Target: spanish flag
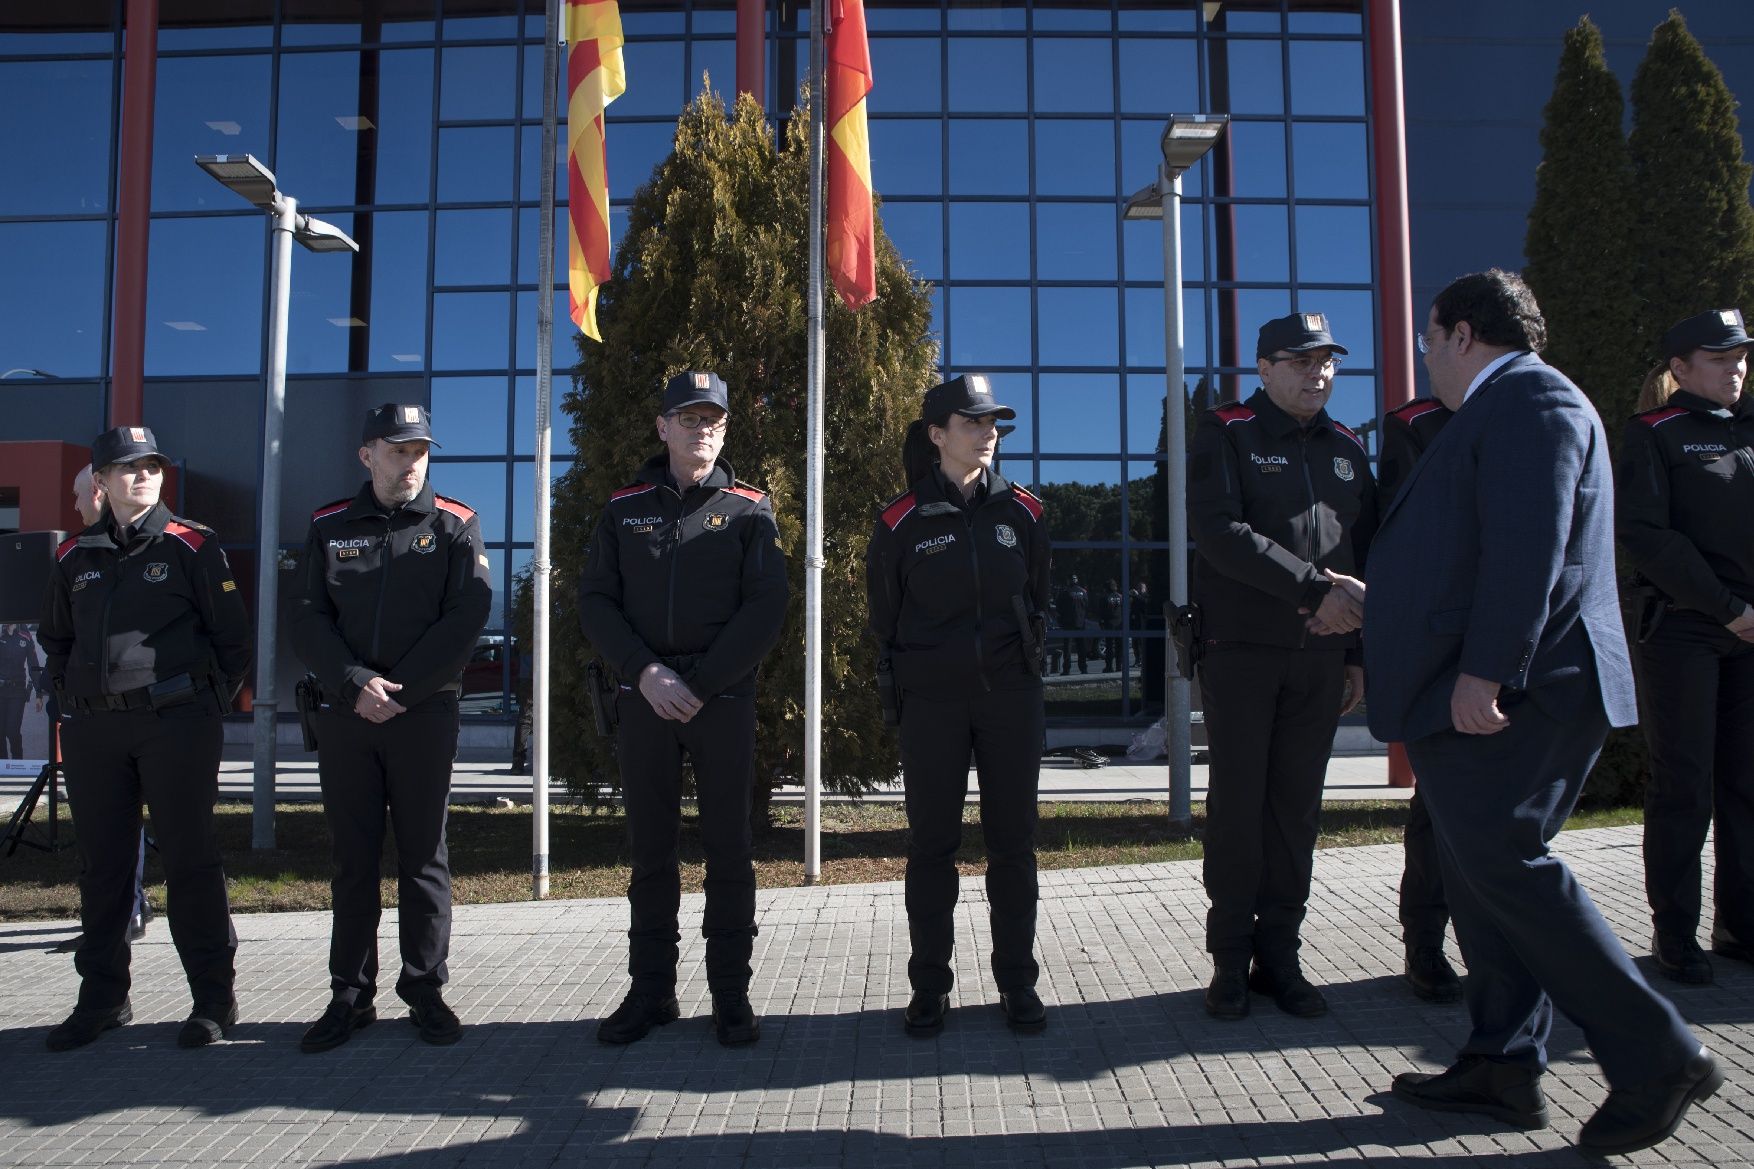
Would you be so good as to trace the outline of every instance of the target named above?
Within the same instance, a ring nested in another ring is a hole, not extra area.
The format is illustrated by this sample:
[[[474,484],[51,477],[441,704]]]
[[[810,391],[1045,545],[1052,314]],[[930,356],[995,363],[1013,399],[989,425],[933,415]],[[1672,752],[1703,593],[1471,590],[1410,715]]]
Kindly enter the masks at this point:
[[[869,144],[866,116],[866,97],[874,85],[862,0],[829,0],[833,18],[827,34],[826,121],[828,132],[826,180],[826,255],[829,274],[846,305],[855,310],[876,298],[874,219]]]
[[[625,92],[626,80],[622,49],[624,41],[617,0],[566,0],[568,115],[569,278],[572,320],[589,338],[602,341],[595,316],[599,289],[610,273],[609,201],[606,173],[604,114],[607,105]]]

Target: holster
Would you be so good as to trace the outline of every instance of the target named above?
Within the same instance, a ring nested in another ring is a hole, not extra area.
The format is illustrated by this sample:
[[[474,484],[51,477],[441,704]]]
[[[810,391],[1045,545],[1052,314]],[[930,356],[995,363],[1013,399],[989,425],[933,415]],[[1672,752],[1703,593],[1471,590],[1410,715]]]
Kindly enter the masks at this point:
[[[900,726],[901,716],[901,698],[894,678],[891,659],[886,651],[880,655],[877,663],[876,674],[883,726],[892,728]]]
[[[1179,607],[1173,611],[1170,621],[1170,634],[1175,648],[1177,671],[1182,678],[1191,680],[1203,655],[1203,615],[1198,605],[1188,604]]]
[[[1032,676],[1041,677],[1044,671],[1046,636],[1045,617],[1039,613],[1031,613],[1022,595],[1014,594],[1011,598],[1011,605],[1019,630],[1026,668]]]
[[[1649,640],[1661,625],[1669,609],[1667,597],[1655,586],[1647,582],[1634,582],[1629,592],[1635,604],[1637,616],[1637,643],[1642,644]]]
[[[608,738],[615,735],[618,723],[615,702],[617,690],[616,682],[606,665],[599,659],[589,663],[587,667],[587,695],[591,707],[595,728],[599,736]]]
[[[317,751],[317,739],[315,723],[315,715],[321,704],[321,692],[319,684],[314,677],[307,675],[295,684],[294,690],[295,708],[298,715],[303,741],[303,749],[307,752]]]

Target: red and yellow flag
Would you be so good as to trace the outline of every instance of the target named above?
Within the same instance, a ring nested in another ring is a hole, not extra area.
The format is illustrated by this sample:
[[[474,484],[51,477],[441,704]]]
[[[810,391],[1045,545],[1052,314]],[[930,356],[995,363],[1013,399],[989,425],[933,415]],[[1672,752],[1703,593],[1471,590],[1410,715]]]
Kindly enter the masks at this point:
[[[874,85],[862,0],[830,0],[832,19],[827,37],[826,120],[828,139],[826,154],[826,255],[829,274],[846,305],[855,310],[876,298],[874,219],[869,144],[866,116],[866,97]]]
[[[601,342],[596,316],[598,292],[610,273],[609,199],[607,186],[604,110],[626,90],[622,29],[617,0],[566,0],[566,15],[568,116],[569,278],[572,320],[588,336]]]

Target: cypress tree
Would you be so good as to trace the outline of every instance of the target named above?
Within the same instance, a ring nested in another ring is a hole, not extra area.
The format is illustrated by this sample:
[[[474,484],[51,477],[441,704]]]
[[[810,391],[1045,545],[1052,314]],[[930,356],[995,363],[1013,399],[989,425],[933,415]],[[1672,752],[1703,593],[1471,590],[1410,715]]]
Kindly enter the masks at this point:
[[[660,448],[654,429],[660,388],[667,376],[684,369],[714,369],[729,385],[731,423],[723,455],[740,478],[770,492],[789,566],[791,602],[781,641],[763,666],[757,712],[757,816],[775,783],[801,780],[804,721],[804,566],[806,417],[807,109],[801,103],[779,150],[759,107],[743,95],[730,113],[710,90],[691,103],[679,120],[674,150],[636,194],[599,307],[602,345],[580,338],[581,359],[563,402],[578,458],[554,489],[553,771],[585,799],[619,782],[611,742],[595,736],[585,699],[585,670],[594,653],[578,629],[576,584],[600,505]],[[864,552],[876,509],[902,486],[901,439],[937,366],[928,292],[878,229],[878,300],[854,314],[830,290],[825,297],[826,395],[823,772],[826,784],[844,793],[863,790],[898,773],[895,739],[882,726],[874,687],[875,646],[865,632]]]

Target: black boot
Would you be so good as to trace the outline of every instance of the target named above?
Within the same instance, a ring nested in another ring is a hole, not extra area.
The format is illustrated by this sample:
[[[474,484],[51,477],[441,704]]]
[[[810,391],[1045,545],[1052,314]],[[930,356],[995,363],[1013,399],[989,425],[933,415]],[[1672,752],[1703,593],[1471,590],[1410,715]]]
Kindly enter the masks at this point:
[[[616,1045],[630,1044],[644,1038],[653,1027],[666,1025],[680,1017],[679,1005],[674,995],[635,991],[631,991],[611,1015],[600,1022],[596,1037],[600,1042]]]
[[[1487,1115],[1513,1126],[1527,1130],[1544,1129],[1550,1121],[1541,1081],[1541,1072],[1529,1066],[1491,1061],[1479,1056],[1462,1056],[1456,1064],[1441,1073],[1403,1073],[1393,1078],[1392,1095],[1427,1109]]]
[[[1237,1020],[1246,1017],[1250,1010],[1248,967],[1246,960],[1240,961],[1219,961],[1205,995],[1205,1009],[1208,1014],[1218,1019]]]
[[[760,1038],[760,1026],[746,992],[741,990],[714,992],[712,996],[712,1015],[718,1041],[723,1046],[740,1046],[754,1043]]]

